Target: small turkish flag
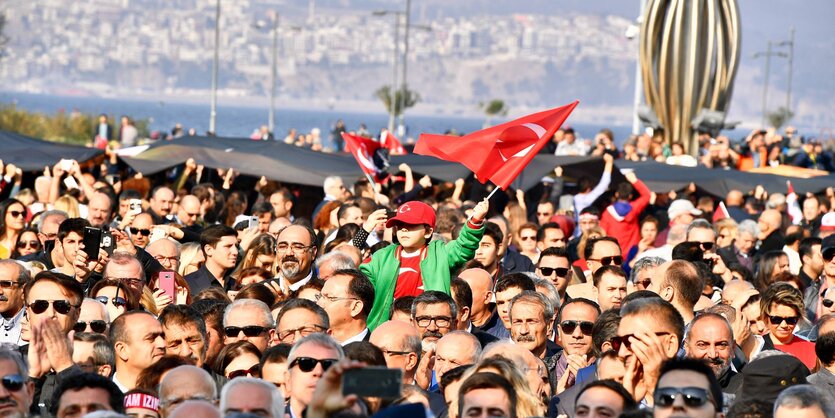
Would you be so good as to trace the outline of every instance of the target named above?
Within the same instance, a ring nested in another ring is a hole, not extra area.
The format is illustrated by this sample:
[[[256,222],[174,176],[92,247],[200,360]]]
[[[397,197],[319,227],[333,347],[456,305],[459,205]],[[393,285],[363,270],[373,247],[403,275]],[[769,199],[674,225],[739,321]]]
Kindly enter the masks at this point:
[[[355,135],[343,132],[342,136],[346,143],[348,148],[358,163],[363,172],[372,176],[376,180],[379,174],[388,168],[388,156],[379,156],[381,150],[385,154],[385,150],[380,143],[370,139]]]
[[[730,215],[723,201],[720,201],[718,206],[713,215],[713,222],[715,222],[722,219],[729,218],[730,218]]]
[[[459,162],[474,172],[482,184],[488,180],[505,190],[561,126],[579,102],[576,101],[568,105],[530,115],[499,125],[460,137],[437,135],[421,134],[414,151],[416,154],[429,155],[448,161]]]

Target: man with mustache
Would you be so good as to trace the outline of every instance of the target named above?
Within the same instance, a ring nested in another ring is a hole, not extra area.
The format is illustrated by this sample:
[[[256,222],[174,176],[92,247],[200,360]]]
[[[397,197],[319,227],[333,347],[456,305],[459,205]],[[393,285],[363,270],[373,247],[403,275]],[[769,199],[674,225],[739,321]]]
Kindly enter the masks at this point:
[[[21,321],[24,312],[23,305],[23,290],[24,286],[30,279],[30,275],[27,269],[13,260],[0,260],[0,315],[2,315],[2,329],[0,329],[0,343],[7,343],[17,345],[21,345],[25,343],[20,339],[21,329]]]
[[[701,313],[692,321],[685,336],[684,346],[687,357],[705,361],[711,368],[716,376],[723,390],[727,388],[731,378],[738,373],[731,366],[735,348],[735,344],[730,323],[721,315],[714,313]]]
[[[546,358],[555,355],[559,350],[548,350],[546,343],[551,331],[554,314],[554,310],[547,298],[538,292],[525,291],[511,299],[509,313],[511,325],[510,331],[512,340],[521,346],[527,348],[531,353],[540,358]]]
[[[312,261],[316,258],[318,247],[315,232],[309,227],[291,224],[281,229],[277,236],[276,252],[281,289],[286,293],[294,292],[312,280],[316,279]]]
[[[416,384],[425,389],[430,387],[432,372],[430,359],[435,355],[437,341],[452,330],[456,329],[457,313],[457,308],[451,296],[439,291],[426,291],[417,297],[412,304],[411,315],[412,322],[421,338],[423,351],[416,375]]]
[[[34,382],[28,379],[28,369],[26,363],[20,353],[6,349],[0,349],[0,375],[4,376],[3,383],[0,387],[0,416],[9,417],[24,417],[28,415],[30,407],[33,401],[35,386]]]

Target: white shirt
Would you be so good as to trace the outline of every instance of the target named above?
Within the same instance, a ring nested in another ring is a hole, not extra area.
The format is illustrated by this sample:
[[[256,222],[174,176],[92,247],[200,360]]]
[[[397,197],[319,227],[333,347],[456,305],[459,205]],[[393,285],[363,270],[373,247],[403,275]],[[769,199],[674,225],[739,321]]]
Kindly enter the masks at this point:
[[[24,345],[28,343],[21,340],[21,321],[25,308],[21,308],[19,312],[10,319],[2,318],[2,328],[0,331],[0,343],[19,345]]]
[[[288,293],[297,291],[300,288],[309,282],[312,278],[313,271],[311,268],[311,272],[303,279],[295,283],[290,283],[282,276],[280,280],[280,286],[282,290]]]
[[[120,382],[119,381],[117,375],[118,372],[115,372],[112,379],[113,383],[124,393],[128,392],[130,389],[124,385]]]
[[[340,343],[340,345],[344,347],[345,346],[350,343],[355,342],[360,342],[364,340],[366,336],[369,332],[369,330],[366,326],[360,333],[351,337]]]

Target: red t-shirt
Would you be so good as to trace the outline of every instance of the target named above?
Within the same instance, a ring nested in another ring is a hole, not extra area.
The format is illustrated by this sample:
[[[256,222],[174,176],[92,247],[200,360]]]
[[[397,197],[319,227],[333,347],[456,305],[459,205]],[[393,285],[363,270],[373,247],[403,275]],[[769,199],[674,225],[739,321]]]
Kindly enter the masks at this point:
[[[811,370],[815,369],[816,362],[815,344],[794,336],[788,344],[780,345],[775,344],[775,348],[778,350],[794,356],[800,360]],[[772,341],[776,340],[772,337]]]
[[[417,296],[423,293],[424,289],[420,269],[420,263],[425,256],[426,246],[420,250],[413,253],[407,253],[403,251],[403,247],[399,247],[396,252],[396,256],[400,262],[399,272],[394,292],[394,299],[406,296]]]

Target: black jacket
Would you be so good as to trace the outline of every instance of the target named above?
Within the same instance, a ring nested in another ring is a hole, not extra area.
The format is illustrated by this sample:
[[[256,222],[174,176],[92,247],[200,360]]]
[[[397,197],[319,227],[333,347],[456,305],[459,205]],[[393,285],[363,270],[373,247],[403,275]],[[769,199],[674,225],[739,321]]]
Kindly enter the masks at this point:
[[[54,402],[54,394],[57,386],[65,380],[84,372],[76,365],[74,365],[58,373],[52,371],[39,378],[31,378],[35,386],[33,400],[30,409],[30,415],[35,416],[49,417],[52,416],[49,412]],[[19,351],[25,360],[28,355],[28,344],[19,347]]]

